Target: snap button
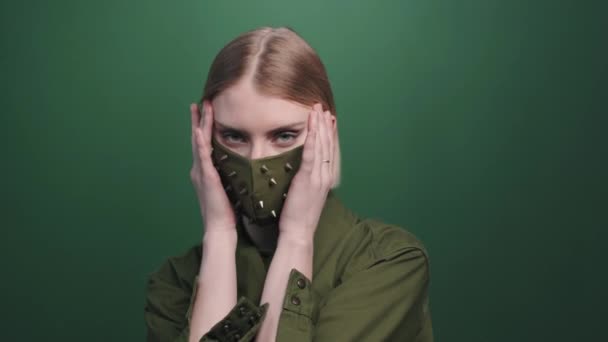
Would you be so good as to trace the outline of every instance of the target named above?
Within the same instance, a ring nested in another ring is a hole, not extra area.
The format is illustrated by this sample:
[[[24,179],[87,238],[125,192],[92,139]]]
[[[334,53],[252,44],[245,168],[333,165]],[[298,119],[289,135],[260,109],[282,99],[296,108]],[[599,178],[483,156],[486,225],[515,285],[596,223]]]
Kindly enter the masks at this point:
[[[300,301],[299,297],[298,297],[295,295],[294,294],[291,298],[291,303],[295,305],[300,305],[301,301]]]
[[[298,278],[296,282],[298,287],[301,289],[304,289],[306,285],[306,283],[303,278]]]

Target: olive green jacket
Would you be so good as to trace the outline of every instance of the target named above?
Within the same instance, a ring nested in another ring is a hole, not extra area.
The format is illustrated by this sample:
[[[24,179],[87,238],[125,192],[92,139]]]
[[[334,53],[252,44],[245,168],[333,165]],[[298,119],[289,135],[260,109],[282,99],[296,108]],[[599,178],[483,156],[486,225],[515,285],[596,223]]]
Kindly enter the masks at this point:
[[[313,282],[295,269],[291,270],[279,322],[276,342],[327,341],[405,341],[426,342],[433,341],[432,325],[429,304],[429,284],[430,276],[428,255],[422,243],[413,235],[402,228],[371,219],[362,219],[345,207],[334,192],[330,191],[314,238]],[[187,341],[191,309],[196,295],[196,279],[201,259],[200,243],[180,256],[170,258],[149,277],[144,315],[148,332],[147,341]],[[236,254],[238,302],[228,315],[214,326],[200,341],[253,341],[264,318],[268,304],[259,305],[265,279],[272,257],[261,254],[251,241],[242,227],[238,225],[238,240]]]

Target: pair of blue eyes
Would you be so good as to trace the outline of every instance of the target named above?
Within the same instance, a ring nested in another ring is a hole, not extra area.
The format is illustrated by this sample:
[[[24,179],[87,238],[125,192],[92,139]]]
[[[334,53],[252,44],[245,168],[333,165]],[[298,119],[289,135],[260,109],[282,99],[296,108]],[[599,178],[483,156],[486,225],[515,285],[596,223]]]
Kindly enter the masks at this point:
[[[274,137],[278,143],[288,143],[294,140],[298,136],[298,132],[292,131],[285,131],[274,134]],[[222,132],[221,135],[224,140],[230,143],[243,143],[246,139],[240,133],[236,132]]]

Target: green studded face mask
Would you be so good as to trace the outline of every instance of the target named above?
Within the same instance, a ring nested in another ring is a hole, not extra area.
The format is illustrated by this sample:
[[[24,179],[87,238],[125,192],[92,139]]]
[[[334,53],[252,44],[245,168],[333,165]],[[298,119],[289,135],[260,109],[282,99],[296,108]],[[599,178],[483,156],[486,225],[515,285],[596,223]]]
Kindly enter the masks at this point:
[[[294,176],[300,167],[303,149],[302,145],[280,154],[269,157],[251,160],[231,151],[212,137],[212,160],[217,169],[229,199],[238,218],[244,216],[248,221],[262,227],[278,226],[278,222],[289,187]]]

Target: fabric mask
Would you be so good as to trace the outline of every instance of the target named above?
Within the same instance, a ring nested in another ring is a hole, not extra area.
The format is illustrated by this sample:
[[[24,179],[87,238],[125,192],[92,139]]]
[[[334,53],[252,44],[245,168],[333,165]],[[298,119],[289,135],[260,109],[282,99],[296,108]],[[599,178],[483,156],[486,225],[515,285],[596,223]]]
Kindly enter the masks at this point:
[[[302,145],[277,155],[252,160],[242,156],[235,152],[231,151],[212,137],[212,160],[220,176],[223,185],[237,217],[242,219],[245,224],[253,224],[264,229],[278,229],[278,222],[289,187],[294,176],[300,167],[303,149]]]

